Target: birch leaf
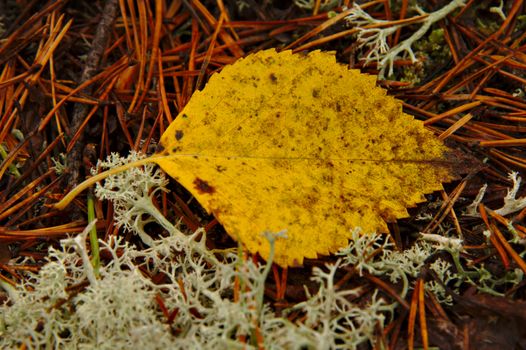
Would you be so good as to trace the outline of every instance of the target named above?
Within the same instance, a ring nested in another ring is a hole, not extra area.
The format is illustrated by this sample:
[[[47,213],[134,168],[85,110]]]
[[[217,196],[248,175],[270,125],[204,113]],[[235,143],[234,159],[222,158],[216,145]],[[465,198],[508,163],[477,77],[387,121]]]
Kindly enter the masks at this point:
[[[424,194],[442,189],[441,183],[455,178],[448,148],[418,121],[402,112],[401,103],[376,86],[374,77],[337,63],[333,54],[316,51],[306,55],[270,49],[247,56],[212,76],[203,90],[195,92],[188,104],[163,134],[157,154],[153,159],[167,173],[190,191],[204,208],[215,216],[230,236],[239,241],[251,252],[268,259],[270,246],[263,233],[286,231],[286,236],[276,239],[274,262],[282,266],[299,266],[305,258],[314,258],[332,253],[347,245],[353,228],[361,227],[364,232],[389,232],[386,223],[408,216],[407,208],[425,200]]]

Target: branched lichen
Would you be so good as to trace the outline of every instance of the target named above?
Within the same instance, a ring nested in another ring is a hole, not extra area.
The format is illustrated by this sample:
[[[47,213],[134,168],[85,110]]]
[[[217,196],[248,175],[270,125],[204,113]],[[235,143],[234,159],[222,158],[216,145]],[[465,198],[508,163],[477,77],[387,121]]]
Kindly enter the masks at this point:
[[[8,304],[1,306],[0,327],[0,348],[17,348],[23,346],[32,349],[55,348],[59,349],[82,348],[118,349],[123,348],[166,349],[250,349],[261,347],[272,349],[309,348],[323,349],[336,348],[354,348],[366,341],[373,342],[377,331],[395,305],[375,296],[366,307],[352,304],[345,297],[357,293],[353,290],[336,290],[334,283],[334,274],[339,265],[330,265],[328,273],[316,268],[313,279],[320,285],[318,291],[305,302],[282,312],[284,316],[297,309],[307,316],[305,322],[292,323],[286,318],[275,313],[264,301],[263,296],[270,265],[257,264],[230,250],[210,252],[205,245],[206,235],[202,228],[186,236],[163,217],[153,203],[153,196],[164,189],[166,181],[155,167],[146,166],[112,176],[97,186],[95,193],[101,198],[111,199],[114,205],[116,220],[121,226],[141,237],[150,247],[140,250],[116,236],[100,243],[101,256],[112,257],[100,262],[99,279],[95,277],[86,243],[91,224],[81,235],[63,240],[59,249],[50,248],[47,262],[38,273],[26,272],[26,283],[19,285]],[[169,233],[165,238],[151,239],[145,230],[145,223],[157,221]],[[127,159],[112,155],[107,161],[99,164],[98,168],[113,167],[142,157],[134,152]],[[159,306],[159,299],[174,318],[169,322]],[[272,245],[273,239],[285,236],[285,231],[266,235]],[[240,286],[237,298],[233,298],[236,282]],[[162,276],[155,284],[149,276]]]
[[[526,208],[526,197],[517,198],[517,194],[519,190],[522,179],[517,172],[510,172],[508,177],[513,184],[511,189],[508,189],[507,194],[504,198],[504,205],[500,208],[494,210],[498,215],[505,216],[511,214]],[[474,201],[467,207],[465,215],[474,216],[480,216],[478,213],[478,206],[482,201],[484,196],[487,189],[487,183],[481,187]]]
[[[433,24],[441,20],[458,8],[465,5],[465,0],[452,0],[449,4],[432,13],[427,14],[417,6],[416,8],[422,17],[411,23],[420,23],[421,27],[417,30],[408,38],[400,42],[394,47],[390,48],[387,42],[387,38],[403,27],[409,25],[407,22],[389,25],[389,21],[379,20],[374,18],[362,9],[358,3],[354,2],[350,14],[346,18],[349,23],[355,26],[358,31],[358,40],[359,46],[367,49],[368,53],[363,59],[366,64],[376,61],[379,69],[379,78],[385,77],[385,70],[388,69],[388,76],[393,75],[393,69],[394,61],[406,53],[413,63],[417,60],[412,48],[415,42],[419,40],[426,34]]]
[[[391,282],[395,283],[402,279],[403,287],[401,294],[402,299],[406,296],[410,287],[409,279],[417,277],[424,266],[426,261],[436,250],[428,243],[424,241],[419,241],[410,248],[402,252],[393,249],[393,244],[388,241],[384,236],[377,234],[363,234],[358,230],[354,230],[352,239],[347,247],[337,254],[343,256],[343,265],[351,265],[362,275],[364,271],[377,276],[388,276]]]
[[[306,290],[306,300],[282,311],[279,315],[265,302],[263,297],[270,265],[256,263],[231,250],[211,251],[205,246],[206,235],[202,228],[191,234],[184,234],[164,218],[153,204],[152,197],[164,188],[166,181],[155,168],[148,166],[111,177],[97,188],[96,192],[100,197],[112,199],[119,224],[149,242],[149,248],[140,250],[119,237],[110,237],[108,241],[100,241],[100,252],[107,258],[101,262],[98,278],[94,274],[86,241],[92,222],[82,234],[62,240],[59,249],[50,248],[47,260],[38,273],[26,271],[25,282],[10,292],[9,304],[0,305],[0,348],[57,349],[119,349],[130,348],[153,349],[260,349],[355,349],[367,342],[374,344],[387,319],[391,319],[399,303],[379,296],[378,290],[374,291],[367,301],[357,304],[352,301],[363,290],[337,287],[336,274],[343,268],[352,266],[361,275],[367,273],[390,279],[392,283],[402,282],[402,298],[406,297],[414,279],[421,273],[429,258],[439,250],[449,252],[454,264],[440,258],[433,261],[429,267],[439,279],[426,281],[425,288],[441,302],[450,304],[453,298],[444,290],[444,285],[456,290],[462,282],[478,285],[481,291],[498,295],[497,287],[522,281],[523,275],[520,269],[509,271],[503,276],[495,277],[483,266],[476,266],[467,272],[460,264],[461,240],[426,234],[409,249],[399,252],[382,234],[364,234],[358,229],[354,230],[349,246],[339,252],[340,258],[336,263],[313,268],[312,279],[317,288]],[[145,223],[160,220],[169,235],[156,239],[150,238],[145,230]],[[127,159],[114,155],[98,167],[114,167],[142,156],[133,154]],[[287,233],[266,233],[272,247],[273,240]],[[286,317],[299,313],[304,317],[293,322]],[[35,263],[27,258],[17,263]]]
[[[503,10],[504,2],[503,0],[500,0],[500,2],[499,6],[494,6],[489,9],[491,13],[494,13],[500,17],[502,21],[505,21],[507,17]]]
[[[115,212],[115,222],[124,229],[138,234],[142,241],[150,247],[153,243],[151,237],[145,232],[144,227],[147,223],[155,221],[155,217],[152,215],[146,220],[141,216],[146,212],[151,214],[155,211],[150,198],[160,191],[166,191],[165,187],[167,183],[165,176],[154,164],[147,164],[142,168],[136,167],[131,169],[127,172],[122,172],[111,176],[106,179],[103,185],[98,184],[95,191],[96,196],[102,199],[112,200]],[[120,158],[119,155],[114,153],[109,156],[106,161],[99,161],[96,168],[92,170],[93,176],[102,169],[106,169],[144,158],[144,155],[133,152],[126,158]]]

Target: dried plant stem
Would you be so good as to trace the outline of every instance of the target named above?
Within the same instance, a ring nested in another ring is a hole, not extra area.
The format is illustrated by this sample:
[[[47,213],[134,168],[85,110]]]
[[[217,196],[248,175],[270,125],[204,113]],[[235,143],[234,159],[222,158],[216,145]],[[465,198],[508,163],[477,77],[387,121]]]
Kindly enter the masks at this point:
[[[121,172],[127,170],[131,168],[141,166],[150,163],[156,163],[156,160],[160,158],[164,158],[167,156],[152,156],[147,158],[138,160],[115,168],[113,168],[98,174],[86,180],[78,185],[65,196],[57,203],[53,206],[60,210],[65,209],[74,198],[83,191],[89,187],[102,180],[110,176]]]

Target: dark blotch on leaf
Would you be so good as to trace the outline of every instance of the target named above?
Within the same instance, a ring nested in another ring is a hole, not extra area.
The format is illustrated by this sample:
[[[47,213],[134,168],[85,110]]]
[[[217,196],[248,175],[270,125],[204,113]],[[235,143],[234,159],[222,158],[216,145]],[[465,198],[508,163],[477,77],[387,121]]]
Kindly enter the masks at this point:
[[[208,184],[209,183],[197,177],[193,182],[194,185],[198,192],[202,194],[206,193],[210,194],[215,192],[215,188],[212,186]]]
[[[270,73],[269,77],[272,82],[275,83],[277,82],[277,78],[275,74],[274,73]]]
[[[182,140],[182,138],[184,134],[182,130],[176,130],[175,137],[178,142],[181,138]]]

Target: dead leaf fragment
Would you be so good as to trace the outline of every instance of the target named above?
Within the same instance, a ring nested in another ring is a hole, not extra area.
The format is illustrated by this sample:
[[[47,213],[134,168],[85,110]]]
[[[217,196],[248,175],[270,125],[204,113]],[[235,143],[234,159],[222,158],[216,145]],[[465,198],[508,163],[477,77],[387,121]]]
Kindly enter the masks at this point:
[[[190,191],[206,210],[214,214],[233,238],[242,242],[251,253],[258,253],[267,260],[270,247],[263,233],[285,231],[287,236],[276,240],[275,262],[283,266],[300,266],[305,258],[314,258],[335,252],[346,245],[354,227],[361,227],[364,232],[388,232],[386,222],[409,216],[405,209],[425,200],[424,194],[442,189],[441,182],[452,180],[451,163],[446,157],[448,148],[420,123],[402,112],[401,103],[376,86],[374,76],[366,75],[337,63],[333,54],[316,51],[307,55],[293,54],[289,51],[278,53],[272,49],[247,56],[212,76],[203,91],[195,92],[188,104],[162,136],[160,155],[170,155],[155,160],[167,173]]]

